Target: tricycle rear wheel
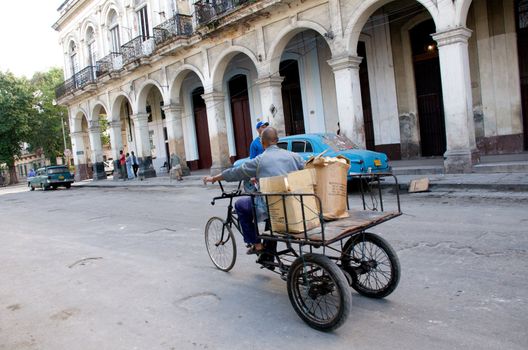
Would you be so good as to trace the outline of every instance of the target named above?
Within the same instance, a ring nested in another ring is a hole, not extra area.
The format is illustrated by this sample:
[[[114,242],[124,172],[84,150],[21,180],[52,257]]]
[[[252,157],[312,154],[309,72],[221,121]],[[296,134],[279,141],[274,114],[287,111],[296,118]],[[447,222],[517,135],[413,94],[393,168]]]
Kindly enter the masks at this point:
[[[288,286],[288,295],[293,307],[297,313],[310,327],[322,331],[331,331],[338,328],[346,321],[351,308],[351,295],[349,291],[348,283],[343,273],[336,264],[327,257],[319,254],[304,254],[293,262],[289,270],[287,282]]]
[[[387,296],[393,292],[399,283],[400,273],[400,267],[399,260],[396,253],[387,241],[377,235],[372,233],[365,232],[350,238],[345,244],[342,255],[342,268],[350,274],[352,281],[351,285],[359,294],[373,298],[382,298]]]
[[[233,268],[236,261],[236,242],[231,229],[225,222],[225,221],[218,217],[212,217],[207,222],[205,230],[205,241],[208,254],[214,265],[219,269],[226,272]]]

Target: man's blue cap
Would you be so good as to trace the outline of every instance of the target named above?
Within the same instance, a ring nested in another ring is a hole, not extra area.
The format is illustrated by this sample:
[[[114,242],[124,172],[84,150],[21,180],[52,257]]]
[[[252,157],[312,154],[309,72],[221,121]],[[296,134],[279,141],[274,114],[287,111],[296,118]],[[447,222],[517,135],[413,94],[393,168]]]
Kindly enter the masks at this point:
[[[269,126],[269,123],[268,122],[260,121],[258,123],[257,121],[256,128],[257,129],[258,129],[263,126],[266,125],[264,126]]]

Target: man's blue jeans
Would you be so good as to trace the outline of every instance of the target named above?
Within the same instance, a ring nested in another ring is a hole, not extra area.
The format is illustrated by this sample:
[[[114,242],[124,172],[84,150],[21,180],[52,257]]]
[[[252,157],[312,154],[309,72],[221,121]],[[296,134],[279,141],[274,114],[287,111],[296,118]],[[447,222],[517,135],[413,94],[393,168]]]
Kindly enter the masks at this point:
[[[253,207],[251,197],[244,197],[235,202],[235,209],[238,215],[239,221],[241,226],[242,232],[244,238],[244,242],[248,244],[253,244],[260,243],[260,241],[257,237],[255,227]]]

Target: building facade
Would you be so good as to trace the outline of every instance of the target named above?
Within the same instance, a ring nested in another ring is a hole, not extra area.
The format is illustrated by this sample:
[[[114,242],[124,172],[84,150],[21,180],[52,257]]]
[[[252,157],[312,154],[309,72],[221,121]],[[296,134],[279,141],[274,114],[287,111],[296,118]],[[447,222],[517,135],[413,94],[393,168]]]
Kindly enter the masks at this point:
[[[140,157],[140,176],[153,176],[176,153],[191,169],[210,168],[213,173],[229,166],[233,160],[247,156],[250,142],[256,135],[255,125],[258,120],[269,121],[283,135],[320,132],[340,132],[362,147],[387,153],[391,159],[443,156],[446,172],[469,172],[481,154],[521,153],[528,145],[528,0],[213,0],[207,1],[153,0],[69,0],[59,8],[60,17],[54,26],[60,35],[66,81],[56,89],[59,102],[68,107],[77,180],[86,178],[91,167],[95,178],[104,178],[101,119],[106,119],[110,136],[112,158],[117,161],[120,150],[133,151]]]

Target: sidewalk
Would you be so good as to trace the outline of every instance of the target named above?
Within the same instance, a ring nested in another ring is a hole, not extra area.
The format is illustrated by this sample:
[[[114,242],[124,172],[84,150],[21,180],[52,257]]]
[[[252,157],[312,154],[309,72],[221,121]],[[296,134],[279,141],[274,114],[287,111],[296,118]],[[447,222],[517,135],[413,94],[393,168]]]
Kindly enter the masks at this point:
[[[443,189],[457,190],[472,189],[479,189],[493,191],[517,191],[528,192],[528,173],[491,173],[487,174],[475,173],[470,174],[435,174],[425,175],[421,174],[409,175],[397,175],[398,182],[401,190],[407,190],[411,180],[427,177],[430,181],[430,190]],[[184,177],[183,181],[172,180],[167,176],[159,176],[155,178],[149,178],[142,181],[138,179],[123,181],[110,179],[94,181],[90,180],[74,183],[74,186],[81,187],[165,187],[173,188],[186,187],[200,187],[204,186],[202,180],[203,177],[209,174],[208,170],[194,171],[192,175]],[[386,178],[386,184],[393,184],[392,179]]]

